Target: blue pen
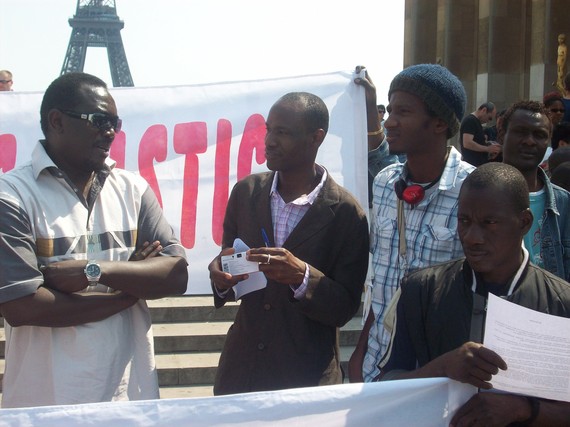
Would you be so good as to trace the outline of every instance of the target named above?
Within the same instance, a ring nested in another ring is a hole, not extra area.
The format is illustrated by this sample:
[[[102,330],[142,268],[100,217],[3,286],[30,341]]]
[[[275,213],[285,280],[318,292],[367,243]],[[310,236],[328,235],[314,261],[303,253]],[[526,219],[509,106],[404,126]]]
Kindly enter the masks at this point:
[[[261,231],[264,242],[266,247],[270,247],[270,245],[268,237],[266,232],[264,228],[262,228]]]

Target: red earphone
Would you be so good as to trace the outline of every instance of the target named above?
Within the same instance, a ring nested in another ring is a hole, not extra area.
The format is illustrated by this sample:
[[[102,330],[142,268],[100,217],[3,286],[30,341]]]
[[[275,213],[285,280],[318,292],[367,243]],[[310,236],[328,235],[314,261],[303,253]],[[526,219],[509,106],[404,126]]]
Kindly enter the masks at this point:
[[[421,202],[424,198],[425,194],[425,190],[431,188],[435,183],[430,183],[428,186],[424,187],[418,184],[408,185],[405,180],[402,178],[395,182],[394,187],[396,194],[399,199],[404,201],[409,204],[415,205]]]
[[[424,186],[417,184],[408,185],[404,177],[400,177],[394,184],[394,189],[398,199],[402,200],[411,205],[414,206],[421,202],[425,196],[425,192],[439,182],[443,174],[444,170],[442,170],[439,176],[434,180],[428,184]],[[445,158],[446,163],[449,153],[449,147],[447,154]]]

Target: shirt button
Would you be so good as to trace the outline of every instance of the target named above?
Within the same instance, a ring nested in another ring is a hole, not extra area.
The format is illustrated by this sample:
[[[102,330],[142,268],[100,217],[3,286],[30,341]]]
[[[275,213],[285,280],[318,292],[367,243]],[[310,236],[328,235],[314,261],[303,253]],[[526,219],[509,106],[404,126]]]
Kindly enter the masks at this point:
[[[264,309],[267,311],[271,309],[271,305],[269,303],[265,303],[267,304],[264,304]]]
[[[265,345],[263,343],[259,343],[257,346],[258,350],[263,350],[265,349]]]

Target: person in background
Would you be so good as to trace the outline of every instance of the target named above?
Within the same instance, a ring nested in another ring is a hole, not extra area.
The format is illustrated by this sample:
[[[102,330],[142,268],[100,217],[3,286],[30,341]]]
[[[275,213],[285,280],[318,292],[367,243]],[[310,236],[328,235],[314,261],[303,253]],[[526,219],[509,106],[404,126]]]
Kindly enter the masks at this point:
[[[570,417],[570,403],[512,394],[492,392],[492,378],[499,370],[508,371],[509,367],[501,355],[482,345],[483,321],[471,316],[479,299],[483,308],[490,293],[527,308],[556,316],[570,318],[570,284],[531,263],[527,251],[521,247],[523,237],[529,230],[533,221],[526,182],[520,171],[508,165],[494,162],[478,167],[464,182],[460,191],[458,215],[458,231],[466,257],[410,273],[402,282],[402,293],[397,306],[395,328],[390,341],[390,348],[381,362],[381,380],[436,377],[446,377],[478,387],[481,391],[475,395],[459,409],[450,422],[451,426],[502,426],[511,425],[566,426]],[[534,355],[529,347],[530,360]]]
[[[457,234],[457,199],[462,182],[474,168],[461,160],[461,154],[447,142],[458,132],[465,108],[466,95],[462,83],[447,68],[432,64],[420,64],[406,68],[392,80],[389,90],[388,118],[385,123],[387,134],[386,140],[391,154],[407,154],[406,164],[395,163],[377,172],[373,189],[373,210],[370,219],[371,224],[372,284],[366,288],[364,316],[366,320],[357,345],[349,361],[349,377],[351,382],[372,381],[378,374],[378,362],[386,349],[390,334],[385,328],[384,321],[390,305],[403,277],[411,271],[461,256],[462,250]],[[384,159],[381,145],[376,149],[369,144],[369,170]],[[357,77],[354,83],[364,86],[367,92],[374,89],[369,75],[366,71],[364,77]],[[369,132],[375,126],[369,122]]]
[[[496,114],[495,120],[495,124],[491,126],[486,127],[484,130],[487,142],[492,144],[496,143],[502,146],[503,135],[499,130],[501,127],[502,119],[507,109],[503,109]],[[490,154],[488,158],[492,161],[502,161],[502,152],[497,154]]]
[[[0,70],[0,91],[12,91],[13,79],[12,73],[10,71],[6,70]]]
[[[553,151],[552,155],[548,158],[548,165],[549,173],[552,174],[559,165],[565,162],[570,161],[570,146],[562,146]]]
[[[343,383],[343,376],[340,365],[339,328],[348,322],[358,310],[368,267],[369,230],[365,213],[351,194],[336,183],[324,167],[314,162],[328,130],[329,115],[326,105],[318,96],[304,92],[293,92],[283,96],[272,106],[266,119],[265,153],[269,172],[249,175],[235,185],[229,199],[223,225],[223,251],[209,264],[215,307],[235,300],[234,286],[249,275],[232,275],[223,271],[220,256],[234,252],[233,243],[238,237],[248,246],[247,259],[258,264],[267,281],[266,287],[246,294],[242,298],[236,318],[228,333],[220,359],[214,386],[215,395]]]
[[[549,161],[553,154],[561,148],[568,146],[570,146],[570,122],[560,122],[553,126],[552,137],[551,135],[550,145],[547,149],[543,159],[540,166],[546,173],[549,177],[551,174],[550,168],[552,164],[556,164],[561,162],[554,160],[554,162]],[[555,160],[556,158],[559,156],[555,156]]]
[[[465,117],[461,122],[460,133],[460,144],[463,160],[474,166],[479,166],[489,161],[501,152],[501,146],[497,143],[489,143],[486,138],[482,125],[494,120],[496,113],[495,105],[490,101],[480,105],[478,109]]]
[[[558,125],[562,120],[564,116],[565,112],[565,107],[563,102],[562,97],[559,92],[550,92],[545,94],[543,98],[543,102],[548,111],[550,120],[554,126]]]
[[[554,126],[551,139],[551,145],[553,152],[562,147],[570,146],[570,122],[561,122]]]
[[[40,109],[40,124],[45,137],[35,146],[30,162],[0,176],[0,312],[5,321],[6,339],[6,367],[3,379],[2,404],[4,408],[152,399],[159,397],[150,314],[145,300],[182,294],[186,291],[188,275],[184,249],[174,235],[151,188],[141,176],[118,169],[109,158],[110,147],[121,128],[116,105],[105,83],[97,77],[83,73],[68,73],[54,80],[44,93]]]
[[[366,72],[367,77],[364,79],[356,79],[355,83],[361,85],[365,91],[365,96],[367,120],[367,143],[369,152],[373,151],[375,154],[373,160],[368,159],[368,195],[369,209],[371,209],[373,200],[372,189],[374,179],[378,172],[386,167],[399,161],[399,156],[390,153],[386,137],[386,133],[382,120],[385,114],[375,113],[382,109],[385,113],[385,107],[381,104],[376,106],[377,98],[376,89],[372,81]],[[356,75],[360,75],[361,71],[367,69],[363,66],[356,66],[355,71]]]
[[[551,183],[545,171],[539,166],[544,156],[550,140],[552,125],[543,104],[536,101],[520,101],[510,106],[505,115],[503,121],[504,138],[503,143],[503,162],[517,168],[526,179],[530,193],[530,206],[534,219],[529,232],[524,239],[525,246],[530,254],[530,261],[565,280],[570,280],[570,194],[565,190]]]
[[[386,108],[383,104],[379,104],[378,106],[377,104],[378,118],[383,128],[384,118],[386,112]]]
[[[553,171],[550,178],[553,185],[557,185],[565,190],[570,191],[570,160],[569,160],[562,163],[556,167],[555,171]]]

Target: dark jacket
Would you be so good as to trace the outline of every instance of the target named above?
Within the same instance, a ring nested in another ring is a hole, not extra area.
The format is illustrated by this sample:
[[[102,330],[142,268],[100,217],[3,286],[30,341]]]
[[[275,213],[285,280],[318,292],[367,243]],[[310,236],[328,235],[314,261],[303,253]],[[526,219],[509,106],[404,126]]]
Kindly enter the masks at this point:
[[[401,289],[402,293],[397,307],[396,329],[391,350],[380,363],[384,373],[397,369],[411,370],[424,365],[447,352],[458,348],[470,339],[470,331],[473,302],[472,281],[472,271],[465,259],[459,259],[417,271],[411,274],[402,282]],[[570,284],[550,273],[528,262],[512,294],[504,298],[509,301],[530,309],[543,313],[570,318]]]
[[[318,197],[286,241],[283,246],[310,266],[310,274],[305,299],[298,301],[294,297],[289,285],[268,281],[267,288],[245,295],[242,299],[234,324],[230,328],[220,360],[213,393],[221,394],[280,389],[338,383],[342,381],[337,330],[352,318],[360,305],[362,291],[367,272],[369,243],[367,222],[364,212],[353,197],[335,182],[329,175]],[[239,237],[251,248],[264,246],[261,229],[267,230],[271,246],[274,242],[269,195],[274,174],[269,172],[249,176],[236,184],[229,199],[224,222],[223,247],[232,246],[234,239]],[[228,300],[234,300],[232,290],[223,300],[214,292],[215,306],[220,307]]]

